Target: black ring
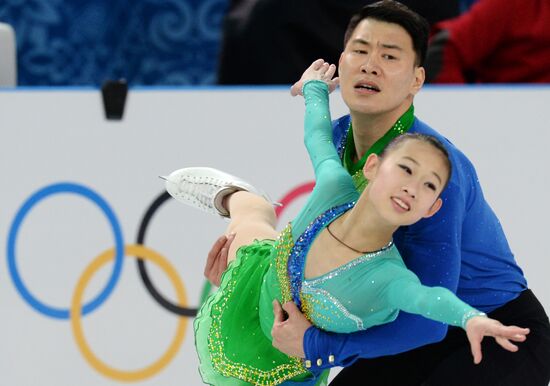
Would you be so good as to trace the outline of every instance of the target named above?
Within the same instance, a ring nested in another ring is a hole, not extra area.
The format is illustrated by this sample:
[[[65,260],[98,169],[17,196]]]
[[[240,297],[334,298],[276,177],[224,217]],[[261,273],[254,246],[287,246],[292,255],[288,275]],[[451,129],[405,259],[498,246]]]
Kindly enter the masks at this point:
[[[160,294],[154,286],[147,272],[145,262],[143,259],[138,256],[137,259],[138,268],[140,276],[147,290],[157,302],[159,304],[165,309],[181,316],[192,317],[196,316],[197,312],[197,308],[190,308],[182,307],[169,301]],[[156,212],[165,202],[172,197],[167,192],[163,192],[152,203],[147,210],[142,220],[138,231],[137,240],[137,244],[144,245],[144,241],[147,228],[153,216]]]

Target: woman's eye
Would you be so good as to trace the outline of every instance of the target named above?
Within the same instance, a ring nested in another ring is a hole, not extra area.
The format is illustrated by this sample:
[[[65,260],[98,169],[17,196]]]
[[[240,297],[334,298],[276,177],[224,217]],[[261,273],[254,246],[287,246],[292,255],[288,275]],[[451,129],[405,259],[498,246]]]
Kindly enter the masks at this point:
[[[399,167],[407,173],[410,174],[412,174],[412,171],[408,166],[404,165],[399,165]]]
[[[429,182],[425,184],[427,185],[426,186],[430,189],[434,191],[436,191],[436,187],[435,184]]]

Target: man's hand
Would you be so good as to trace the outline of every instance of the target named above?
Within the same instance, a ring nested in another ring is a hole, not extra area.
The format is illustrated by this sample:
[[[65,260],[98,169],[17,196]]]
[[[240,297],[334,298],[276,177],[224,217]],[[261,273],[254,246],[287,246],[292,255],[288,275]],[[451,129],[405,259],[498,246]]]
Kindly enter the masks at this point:
[[[272,343],[275,348],[288,355],[303,358],[305,357],[303,346],[303,340],[306,330],[312,325],[299,310],[293,302],[287,302],[282,307],[278,301],[274,299],[273,304],[273,309],[275,318],[271,333],[273,338]]]
[[[231,234],[227,236],[223,235],[219,238],[217,240],[212,247],[208,255],[204,271],[204,275],[213,285],[219,286],[220,284],[222,273],[226,270],[228,263],[228,254],[229,248],[234,239],[235,235]]]

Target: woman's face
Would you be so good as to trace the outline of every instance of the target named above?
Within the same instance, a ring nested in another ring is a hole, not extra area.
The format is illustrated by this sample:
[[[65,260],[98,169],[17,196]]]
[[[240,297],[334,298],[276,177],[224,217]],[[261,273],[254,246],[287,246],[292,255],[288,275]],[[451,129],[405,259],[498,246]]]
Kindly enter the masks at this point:
[[[430,144],[414,139],[409,139],[392,149],[381,159],[374,157],[375,161],[367,160],[365,167],[365,176],[369,180],[368,191],[369,199],[381,217],[391,224],[399,226],[412,224],[424,217],[429,217],[438,211],[442,202],[439,197],[448,177],[448,168],[443,154]],[[368,161],[376,163],[373,165]]]

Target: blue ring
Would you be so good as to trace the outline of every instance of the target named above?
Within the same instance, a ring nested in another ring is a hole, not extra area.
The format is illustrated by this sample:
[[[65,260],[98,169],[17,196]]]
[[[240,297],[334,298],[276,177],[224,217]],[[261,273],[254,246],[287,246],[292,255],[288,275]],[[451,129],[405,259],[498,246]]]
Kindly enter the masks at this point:
[[[124,243],[120,226],[114,213],[105,200],[92,190],[84,186],[72,183],[57,183],[45,187],[34,193],[22,206],[17,213],[10,228],[7,246],[7,253],[9,272],[16,288],[29,305],[39,312],[50,317],[60,319],[69,319],[70,313],[70,309],[56,308],[47,305],[39,300],[31,294],[24,284],[18,272],[15,260],[15,254],[17,234],[24,219],[32,207],[48,196],[60,193],[73,193],[87,198],[97,205],[103,212],[110,222],[115,239],[115,248],[116,252],[114,268],[112,273],[106,286],[98,296],[82,307],[82,315],[85,315],[93,311],[103,303],[112,292],[118,280],[121,273],[124,256]]]

